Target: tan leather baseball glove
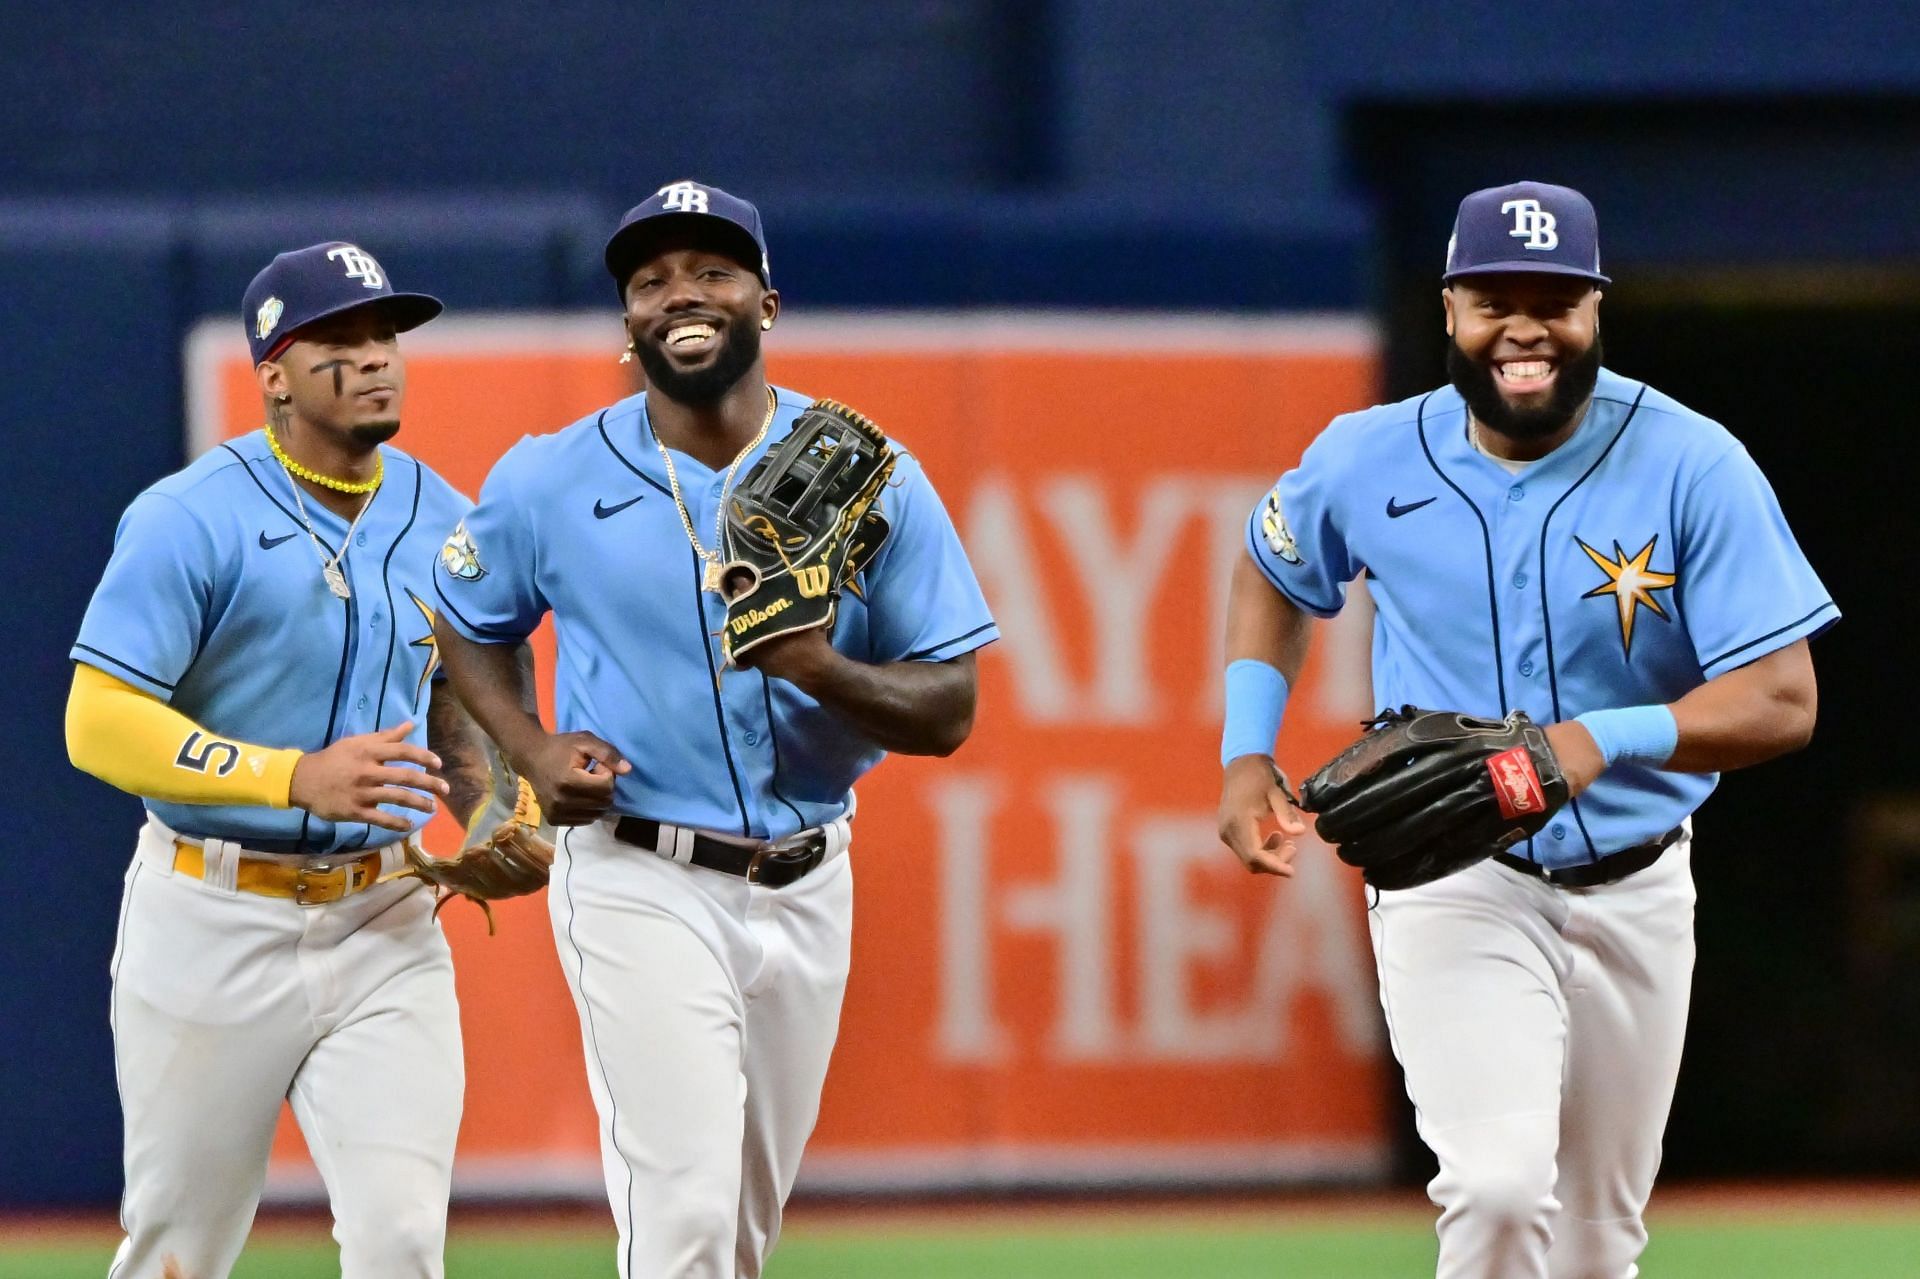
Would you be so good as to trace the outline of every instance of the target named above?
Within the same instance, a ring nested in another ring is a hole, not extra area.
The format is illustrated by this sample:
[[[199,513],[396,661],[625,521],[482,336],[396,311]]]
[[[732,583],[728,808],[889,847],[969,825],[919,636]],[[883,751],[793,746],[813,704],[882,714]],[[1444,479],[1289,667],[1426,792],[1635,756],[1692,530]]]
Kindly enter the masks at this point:
[[[410,841],[406,847],[407,866],[392,877],[417,877],[436,888],[435,914],[455,896],[476,902],[486,912],[490,936],[496,929],[489,902],[534,893],[547,884],[554,853],[551,827],[544,823],[540,805],[530,784],[506,768],[496,757],[493,763],[493,787],[489,798],[469,823],[467,844],[453,857],[442,859],[427,854]]]

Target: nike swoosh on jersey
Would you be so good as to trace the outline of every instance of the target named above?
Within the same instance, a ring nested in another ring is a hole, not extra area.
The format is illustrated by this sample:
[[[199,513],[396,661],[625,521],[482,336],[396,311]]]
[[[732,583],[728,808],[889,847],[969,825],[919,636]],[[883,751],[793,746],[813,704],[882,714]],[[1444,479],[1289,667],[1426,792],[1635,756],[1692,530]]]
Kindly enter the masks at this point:
[[[626,501],[610,506],[606,505],[603,500],[596,500],[594,511],[596,518],[605,519],[633,505],[643,499],[646,495],[642,494]]]
[[[263,529],[259,535],[259,547],[264,550],[269,550],[297,536],[297,533],[291,533],[270,539]]]
[[[1403,505],[1397,504],[1394,498],[1390,497],[1386,509],[1386,513],[1389,518],[1398,518],[1417,510],[1431,503],[1437,499],[1433,497]]]

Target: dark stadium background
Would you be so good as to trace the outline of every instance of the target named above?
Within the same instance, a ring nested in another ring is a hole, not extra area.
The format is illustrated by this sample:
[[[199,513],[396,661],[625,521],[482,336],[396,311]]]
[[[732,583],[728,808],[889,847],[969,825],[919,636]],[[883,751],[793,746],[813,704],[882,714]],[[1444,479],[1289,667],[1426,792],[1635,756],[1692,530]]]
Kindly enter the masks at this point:
[[[1441,379],[1437,273],[1454,203],[1471,188],[1527,176],[1581,187],[1598,206],[1611,289],[1602,316],[1609,363],[1730,424],[1759,459],[1847,619],[1817,647],[1822,727],[1805,755],[1728,779],[1700,822],[1700,969],[1667,1166],[1673,1177],[1920,1172],[1920,759],[1911,741],[1912,588],[1920,512],[1913,434],[1920,379],[1920,9],[1882,0],[1839,6],[1447,3],[1365,12],[1318,0],[1173,6],[1134,0],[943,0],[667,7],[576,0],[546,5],[393,3],[373,9],[189,1],[134,9],[101,3],[5,7],[0,56],[0,334],[7,433],[0,576],[11,591],[9,691],[0,767],[9,784],[0,889],[0,1206],[107,1206],[119,1191],[119,1135],[104,1001],[119,879],[137,805],[69,769],[60,736],[69,644],[125,501],[183,458],[181,341],[198,316],[235,313],[243,284],[271,251],[340,232],[374,241],[458,309],[601,309],[615,323],[597,248],[620,211],[668,180],[692,175],[760,202],[787,306],[1366,312],[1387,335],[1384,396],[1404,395]],[[1408,1141],[1402,1171],[1417,1178],[1424,1155]]]

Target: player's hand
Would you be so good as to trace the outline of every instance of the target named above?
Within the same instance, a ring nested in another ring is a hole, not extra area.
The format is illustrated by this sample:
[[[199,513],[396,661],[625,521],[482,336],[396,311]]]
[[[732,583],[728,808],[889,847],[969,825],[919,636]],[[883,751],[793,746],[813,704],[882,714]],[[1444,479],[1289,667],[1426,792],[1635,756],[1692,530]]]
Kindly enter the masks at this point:
[[[611,808],[616,777],[630,772],[632,766],[615,747],[591,733],[580,731],[559,734],[545,734],[528,748],[515,752],[512,763],[532,786],[547,821],[556,826],[574,826],[592,823]]]
[[[1569,798],[1576,797],[1588,789],[1606,768],[1605,760],[1588,729],[1577,721],[1569,720],[1548,725],[1544,730],[1548,743],[1559,763],[1569,788]]]
[[[1245,755],[1232,760],[1225,769],[1218,819],[1219,836],[1251,873],[1290,877],[1294,874],[1292,862],[1298,850],[1297,840],[1307,832],[1306,823],[1280,784],[1271,760],[1261,755]]]
[[[440,757],[405,740],[414,727],[410,721],[383,731],[343,738],[318,751],[303,754],[295,763],[290,785],[289,805],[330,821],[363,823],[405,834],[415,827],[407,818],[383,812],[379,805],[393,805],[431,814],[436,808],[436,798],[448,794],[448,783],[428,773],[441,770]]]

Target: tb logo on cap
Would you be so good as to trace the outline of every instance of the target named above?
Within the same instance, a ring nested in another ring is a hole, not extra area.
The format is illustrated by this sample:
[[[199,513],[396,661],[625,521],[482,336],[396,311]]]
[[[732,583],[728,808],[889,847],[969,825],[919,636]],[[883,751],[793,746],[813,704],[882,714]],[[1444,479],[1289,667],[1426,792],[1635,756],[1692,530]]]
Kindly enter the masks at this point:
[[[354,245],[346,245],[328,250],[327,259],[342,262],[347,278],[360,280],[365,288],[379,290],[385,283],[383,271],[378,262],[363,250]]]
[[[1543,209],[1538,200],[1528,198],[1507,201],[1501,204],[1501,213],[1514,213],[1514,228],[1508,233],[1512,237],[1524,240],[1523,247],[1530,250],[1553,250],[1559,243],[1556,227],[1557,217]]]
[[[669,211],[704,214],[709,212],[709,197],[708,192],[690,181],[681,181],[664,186],[655,194],[666,196],[662,209]]]

